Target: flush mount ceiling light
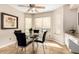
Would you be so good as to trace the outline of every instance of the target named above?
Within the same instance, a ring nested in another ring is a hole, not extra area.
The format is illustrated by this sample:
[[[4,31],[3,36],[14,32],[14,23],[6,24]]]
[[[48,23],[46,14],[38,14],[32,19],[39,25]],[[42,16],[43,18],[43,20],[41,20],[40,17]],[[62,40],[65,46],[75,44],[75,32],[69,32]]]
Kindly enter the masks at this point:
[[[45,9],[45,6],[42,4],[26,4],[24,5],[17,5],[20,7],[24,7],[28,10],[25,12],[39,12],[40,9]]]

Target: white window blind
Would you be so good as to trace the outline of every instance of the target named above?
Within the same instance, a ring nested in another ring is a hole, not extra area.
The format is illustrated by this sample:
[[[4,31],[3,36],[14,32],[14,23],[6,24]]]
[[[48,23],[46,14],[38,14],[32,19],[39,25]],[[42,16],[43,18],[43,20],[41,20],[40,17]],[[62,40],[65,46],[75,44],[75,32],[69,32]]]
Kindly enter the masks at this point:
[[[28,36],[29,34],[29,29],[32,28],[32,18],[25,18],[25,31],[27,34]]]
[[[36,18],[35,21],[35,27],[37,28],[41,28],[42,26],[42,18]]]
[[[51,24],[51,18],[49,17],[39,17],[41,18],[36,18],[35,21],[35,27],[38,28],[50,28]]]
[[[51,21],[50,17],[44,17],[42,20],[43,23],[42,24],[43,28],[50,28],[51,24],[50,26],[51,22]]]

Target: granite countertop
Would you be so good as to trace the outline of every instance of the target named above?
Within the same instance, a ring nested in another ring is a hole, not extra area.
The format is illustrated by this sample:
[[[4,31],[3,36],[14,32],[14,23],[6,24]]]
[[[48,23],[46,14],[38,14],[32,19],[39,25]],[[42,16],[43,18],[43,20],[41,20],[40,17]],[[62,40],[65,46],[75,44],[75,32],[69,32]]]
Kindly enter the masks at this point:
[[[74,36],[74,37],[79,39],[79,33],[73,33],[75,34],[70,33],[66,33],[73,36]]]

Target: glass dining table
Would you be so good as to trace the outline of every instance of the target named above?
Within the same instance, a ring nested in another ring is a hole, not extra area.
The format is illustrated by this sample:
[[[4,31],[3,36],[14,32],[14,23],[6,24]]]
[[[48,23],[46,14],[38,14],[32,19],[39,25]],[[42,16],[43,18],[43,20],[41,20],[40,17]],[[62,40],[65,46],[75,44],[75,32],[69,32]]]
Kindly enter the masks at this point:
[[[31,41],[32,45],[32,53],[35,54],[36,52],[34,48],[35,48],[34,44],[34,40],[38,39],[39,35],[32,35],[30,36],[30,35],[26,37],[28,37],[26,41],[28,42],[26,43],[30,43]]]

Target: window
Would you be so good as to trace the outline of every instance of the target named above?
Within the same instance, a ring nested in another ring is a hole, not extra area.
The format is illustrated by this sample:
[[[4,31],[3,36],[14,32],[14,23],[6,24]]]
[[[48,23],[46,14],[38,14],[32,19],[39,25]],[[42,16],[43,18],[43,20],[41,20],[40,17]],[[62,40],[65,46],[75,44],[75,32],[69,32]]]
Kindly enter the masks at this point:
[[[35,28],[50,28],[51,24],[51,18],[49,17],[39,17],[41,18],[36,18],[35,21]]]
[[[28,36],[29,34],[29,29],[32,28],[32,18],[25,18],[25,31],[27,34]]]
[[[41,28],[42,26],[42,18],[36,18],[35,21],[35,28]]]
[[[43,29],[44,28],[50,28],[51,24],[50,26],[51,22],[50,19],[51,21],[50,17],[45,17],[43,18],[42,19],[43,24],[42,22]]]

